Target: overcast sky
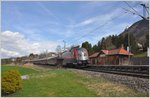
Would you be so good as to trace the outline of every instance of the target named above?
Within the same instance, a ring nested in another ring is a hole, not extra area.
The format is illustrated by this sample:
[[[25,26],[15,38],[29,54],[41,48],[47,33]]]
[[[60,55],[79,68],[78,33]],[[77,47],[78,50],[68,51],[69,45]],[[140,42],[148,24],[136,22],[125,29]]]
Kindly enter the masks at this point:
[[[131,25],[135,22],[141,19],[139,16],[133,15],[130,13],[125,13],[125,9],[124,11],[123,8],[130,9],[126,3],[120,1],[112,2],[97,1],[91,2],[63,2],[49,2],[2,2],[2,25],[1,40],[2,44],[1,51],[1,58],[9,57],[13,57],[27,55],[31,53],[39,53],[47,50],[50,51],[55,51],[57,45],[61,45],[63,48],[63,40],[65,40],[68,47],[73,44],[80,44],[85,41],[92,43],[92,45],[96,44],[101,38],[109,35],[122,33],[126,27]],[[134,2],[128,1],[129,4],[134,8],[141,14],[143,10],[140,5],[142,2],[138,1]],[[99,29],[93,30],[98,27]],[[81,36],[85,36],[81,38]],[[106,24],[103,26],[101,25]],[[114,18],[114,20],[111,19]]]

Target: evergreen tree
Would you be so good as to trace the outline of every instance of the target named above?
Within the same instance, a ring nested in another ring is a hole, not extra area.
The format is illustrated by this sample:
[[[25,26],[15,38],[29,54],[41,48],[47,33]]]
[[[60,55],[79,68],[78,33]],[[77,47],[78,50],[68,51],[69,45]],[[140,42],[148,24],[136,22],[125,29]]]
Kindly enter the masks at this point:
[[[96,52],[101,50],[102,48],[101,40],[100,42],[99,40],[97,44],[99,44],[94,47],[98,48],[96,50]]]
[[[138,51],[138,47],[135,37],[134,38],[133,34],[129,34],[129,37],[128,34],[126,34],[123,39],[123,44],[126,50],[129,45],[130,51],[130,52],[135,53],[139,52]],[[128,41],[129,41],[129,42],[128,43]]]
[[[147,51],[147,49],[149,46],[149,35],[148,33],[145,37],[146,40],[143,48],[143,51]]]
[[[106,49],[105,38],[103,37],[101,41],[101,47],[102,49]]]
[[[92,47],[93,51],[93,52],[97,52],[100,51],[98,46],[96,45],[95,45]]]
[[[132,35],[134,34],[130,34],[130,38],[131,50],[132,53],[137,53],[138,51],[138,47],[137,42],[134,36]]]
[[[119,46],[119,37],[117,35],[113,35],[112,38],[112,42],[115,47],[115,48],[119,48],[120,44]]]
[[[118,36],[116,40],[116,48],[120,48],[123,43],[124,45],[124,37],[122,36]],[[126,47],[125,46],[125,48],[126,48]]]
[[[87,50],[90,56],[93,52],[92,47],[91,43],[90,43],[86,41],[87,42],[82,43],[82,48],[88,49]]]
[[[123,39],[123,43],[121,44],[123,44],[125,49],[127,49],[128,45],[129,47],[128,42],[128,34],[126,34]],[[131,45],[131,44],[130,43],[130,45]],[[121,45],[120,44],[120,46],[121,46]]]

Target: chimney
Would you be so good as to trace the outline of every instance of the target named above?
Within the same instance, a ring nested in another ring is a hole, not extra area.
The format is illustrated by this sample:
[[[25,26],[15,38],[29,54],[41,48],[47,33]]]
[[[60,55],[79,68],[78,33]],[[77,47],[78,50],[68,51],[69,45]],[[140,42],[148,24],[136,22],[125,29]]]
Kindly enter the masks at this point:
[[[124,49],[124,45],[122,43],[121,48]]]

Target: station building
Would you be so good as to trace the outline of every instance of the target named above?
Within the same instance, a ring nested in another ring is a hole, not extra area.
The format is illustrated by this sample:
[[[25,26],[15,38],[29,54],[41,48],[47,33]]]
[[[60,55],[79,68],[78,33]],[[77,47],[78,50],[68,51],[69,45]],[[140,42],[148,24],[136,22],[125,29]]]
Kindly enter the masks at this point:
[[[121,48],[112,50],[102,50],[99,52],[97,52],[93,54],[90,56],[89,56],[91,64],[102,65],[125,65],[129,64],[129,57],[133,57],[131,56],[134,54],[130,53],[122,47]]]

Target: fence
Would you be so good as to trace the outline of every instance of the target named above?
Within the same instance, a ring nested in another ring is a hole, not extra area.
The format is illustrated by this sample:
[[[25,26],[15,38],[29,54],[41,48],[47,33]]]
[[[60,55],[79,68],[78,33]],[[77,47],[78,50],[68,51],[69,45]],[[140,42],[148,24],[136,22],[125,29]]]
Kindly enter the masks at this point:
[[[131,63],[134,65],[149,65],[149,57],[135,57],[137,58],[134,57],[132,58],[131,59]]]

